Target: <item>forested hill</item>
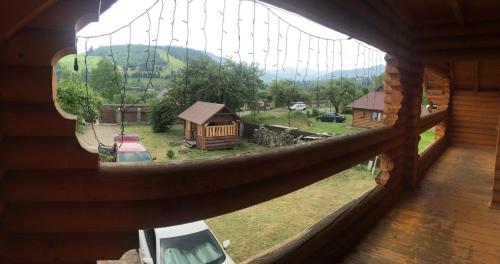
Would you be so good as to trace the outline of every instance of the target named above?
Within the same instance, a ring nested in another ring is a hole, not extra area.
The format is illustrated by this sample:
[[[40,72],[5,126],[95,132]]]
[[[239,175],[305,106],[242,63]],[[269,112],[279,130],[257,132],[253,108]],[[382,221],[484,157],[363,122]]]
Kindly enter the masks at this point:
[[[156,55],[154,54],[155,48],[154,46],[140,45],[130,45],[130,52],[127,51],[127,45],[114,45],[110,48],[109,46],[92,49],[88,50],[88,55],[107,58],[111,59],[110,55],[112,51],[115,62],[123,68],[126,66],[128,57],[128,66],[137,71],[146,71],[146,63],[149,62],[148,70],[150,70],[154,59],[157,68],[162,72],[168,73],[173,70],[177,70],[185,66],[186,60],[186,50],[184,47],[170,46],[160,46],[156,47]],[[203,51],[191,49],[188,49],[189,59],[193,59],[206,56],[213,59],[218,59],[218,57],[210,53],[205,54]]]

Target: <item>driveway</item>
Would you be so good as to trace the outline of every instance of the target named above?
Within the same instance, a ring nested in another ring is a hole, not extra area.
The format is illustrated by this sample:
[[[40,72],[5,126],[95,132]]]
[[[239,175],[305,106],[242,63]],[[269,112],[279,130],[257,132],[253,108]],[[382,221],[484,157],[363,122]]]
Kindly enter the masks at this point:
[[[95,124],[94,127],[97,137],[102,143],[109,146],[113,145],[113,136],[120,133],[120,126],[116,124]],[[98,143],[93,132],[91,125],[87,124],[85,128],[85,132],[82,134],[78,134],[78,138],[89,147],[93,149],[97,149]]]

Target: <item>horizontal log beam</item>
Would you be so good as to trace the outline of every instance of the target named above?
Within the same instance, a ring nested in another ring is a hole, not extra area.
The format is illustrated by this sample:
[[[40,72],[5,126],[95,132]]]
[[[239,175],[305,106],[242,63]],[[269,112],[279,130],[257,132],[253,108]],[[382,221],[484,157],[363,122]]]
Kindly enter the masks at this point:
[[[429,114],[423,117],[419,120],[419,131],[420,133],[424,132],[440,123],[441,122],[445,121],[448,117],[448,111],[446,110],[442,110],[444,111],[440,111],[433,113]]]
[[[418,57],[425,63],[442,63],[459,61],[470,60],[496,60],[500,59],[500,46],[498,47],[470,48],[450,49],[442,50],[422,51],[418,52]]]
[[[472,38],[478,35],[496,34],[500,33],[500,21],[487,21],[489,22],[468,23],[461,25],[453,24],[438,26],[434,26],[421,28],[413,33],[413,37],[417,39],[442,38],[459,36],[463,36]]]
[[[282,175],[319,164],[336,160],[352,154],[361,154],[372,146],[377,146],[385,142],[393,140],[402,134],[403,130],[390,127],[383,127],[361,132],[357,134],[336,138],[332,138],[312,143],[277,149],[260,153],[254,153],[233,157],[164,163],[160,162],[149,164],[102,164],[98,172],[78,171],[59,173],[55,171],[34,171],[26,170],[10,171],[5,178],[8,183],[5,191],[10,201],[121,201],[157,199],[198,195],[264,180],[278,175]]]
[[[44,234],[14,235],[10,236],[6,251],[11,259],[15,259],[19,263],[72,263],[91,262],[95,263],[95,259],[119,259],[123,254],[126,249],[138,249],[138,231],[134,230],[120,233],[74,233]]]
[[[275,174],[271,177],[232,187],[187,196],[150,200],[123,201],[117,202],[56,202],[9,203],[9,212],[4,221],[6,228],[14,233],[49,232],[114,232],[173,225],[212,217],[231,212],[281,196],[297,190],[349,168],[381,153],[400,148],[405,143],[403,136],[386,140],[353,153],[307,166],[294,171],[280,174]],[[185,183],[177,186],[177,188],[192,188],[197,189],[199,179],[184,178]],[[219,167],[219,173],[225,174],[224,167]],[[143,181],[147,182],[148,174],[143,174]],[[239,179],[239,174],[230,174],[234,178]],[[165,174],[167,180],[171,175]],[[155,188],[163,189],[163,185]],[[118,188],[107,190],[112,192]],[[177,176],[172,175],[172,179]]]

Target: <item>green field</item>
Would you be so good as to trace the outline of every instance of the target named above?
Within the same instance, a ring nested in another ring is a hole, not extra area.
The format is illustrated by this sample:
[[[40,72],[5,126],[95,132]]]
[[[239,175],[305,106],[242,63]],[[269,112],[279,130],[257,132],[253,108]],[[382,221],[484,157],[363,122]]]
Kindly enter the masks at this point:
[[[232,149],[205,151],[194,148],[190,149],[184,146],[183,129],[182,125],[174,125],[169,131],[161,133],[154,133],[149,125],[126,125],[126,133],[134,133],[140,135],[140,140],[150,152],[152,156],[157,158],[158,161],[179,160],[202,158],[216,157],[229,155],[233,156],[237,154],[256,152],[260,152],[265,150],[268,148],[248,142],[246,139],[240,139],[239,146]],[[175,152],[173,159],[168,158],[166,154],[169,149]]]
[[[435,141],[435,132],[434,128],[432,128],[424,132],[420,135],[421,139],[418,146],[419,152],[420,153],[421,153],[430,145]]]
[[[291,120],[290,125],[302,131],[315,133],[324,132],[336,135],[352,134],[362,130],[358,128],[352,127],[352,115],[345,115],[346,119],[347,120],[342,123],[320,122],[316,121],[315,117],[307,117],[306,113],[302,111],[291,111]],[[243,121],[256,124],[279,125],[288,126],[288,112],[277,112],[267,111],[265,112],[259,112],[254,118],[250,113],[242,118]]]
[[[359,168],[351,168],[326,179],[289,194],[245,209],[206,220],[207,223],[220,241],[231,240],[231,244],[227,253],[238,263],[284,241],[289,238],[299,233],[349,202],[375,187],[374,177],[367,171]]]

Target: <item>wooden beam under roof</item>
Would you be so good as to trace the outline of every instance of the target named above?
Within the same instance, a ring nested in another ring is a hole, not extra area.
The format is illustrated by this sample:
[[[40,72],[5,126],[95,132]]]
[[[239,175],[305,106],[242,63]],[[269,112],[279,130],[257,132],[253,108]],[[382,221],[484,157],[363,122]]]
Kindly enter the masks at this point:
[[[461,6],[460,5],[459,0],[449,0],[449,3],[453,13],[458,23],[462,25],[465,24],[465,21]]]
[[[37,16],[57,2],[56,0],[34,0],[30,1],[0,1],[0,10],[8,10],[8,12],[3,12],[0,18],[0,43],[7,39]]]

